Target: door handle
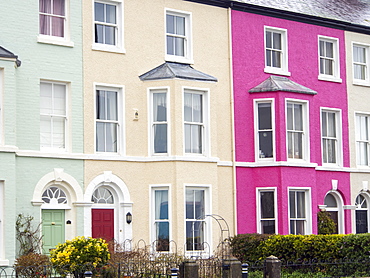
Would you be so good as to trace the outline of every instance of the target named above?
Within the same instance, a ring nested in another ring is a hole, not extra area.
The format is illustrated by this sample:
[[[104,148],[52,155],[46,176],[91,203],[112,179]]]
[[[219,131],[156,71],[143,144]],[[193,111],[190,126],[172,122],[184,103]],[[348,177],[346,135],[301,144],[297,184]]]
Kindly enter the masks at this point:
[[[55,225],[55,222],[51,222],[51,225]]]

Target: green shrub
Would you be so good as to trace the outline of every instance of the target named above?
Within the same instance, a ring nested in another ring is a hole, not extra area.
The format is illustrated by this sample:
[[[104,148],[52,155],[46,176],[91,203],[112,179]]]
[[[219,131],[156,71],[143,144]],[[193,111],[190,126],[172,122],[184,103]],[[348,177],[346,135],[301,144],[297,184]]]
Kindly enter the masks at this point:
[[[370,256],[370,234],[352,235],[272,235],[250,234],[241,234],[231,238],[232,254],[242,262],[251,262],[259,260],[263,260],[267,257],[271,255],[275,256],[280,259],[285,261],[308,260],[312,259],[321,260],[358,259],[368,259]]]
[[[318,223],[318,234],[328,235],[329,234],[334,234],[336,231],[336,224],[332,218],[330,217],[330,213],[326,211],[319,211],[317,215]]]
[[[251,262],[261,260],[260,251],[259,247],[262,242],[268,239],[272,235],[260,234],[255,233],[253,234],[241,234],[237,235],[230,240],[231,245],[233,254],[239,261],[243,262],[247,262],[247,261]]]

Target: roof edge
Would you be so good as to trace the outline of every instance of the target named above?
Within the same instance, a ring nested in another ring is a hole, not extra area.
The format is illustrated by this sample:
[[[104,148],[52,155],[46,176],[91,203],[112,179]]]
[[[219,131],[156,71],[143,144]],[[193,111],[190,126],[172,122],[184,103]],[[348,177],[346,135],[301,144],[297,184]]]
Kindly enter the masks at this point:
[[[226,8],[230,8],[234,10],[246,12],[268,16],[278,18],[310,24],[315,25],[336,29],[366,34],[370,35],[370,26],[355,24],[345,21],[321,17],[300,13],[262,6],[230,0],[183,0],[186,1],[209,5]]]

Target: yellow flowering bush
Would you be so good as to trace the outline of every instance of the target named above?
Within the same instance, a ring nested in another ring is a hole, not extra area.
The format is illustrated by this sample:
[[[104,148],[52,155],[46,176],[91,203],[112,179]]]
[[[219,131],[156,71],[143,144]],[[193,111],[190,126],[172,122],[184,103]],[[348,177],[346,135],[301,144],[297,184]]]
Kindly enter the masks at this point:
[[[106,264],[110,258],[108,246],[104,239],[98,238],[85,237],[77,237],[71,240],[67,240],[65,243],[61,243],[57,245],[55,249],[50,252],[50,260],[54,267],[60,274],[65,275],[68,273],[80,273],[86,270],[92,270],[92,268],[100,267]]]

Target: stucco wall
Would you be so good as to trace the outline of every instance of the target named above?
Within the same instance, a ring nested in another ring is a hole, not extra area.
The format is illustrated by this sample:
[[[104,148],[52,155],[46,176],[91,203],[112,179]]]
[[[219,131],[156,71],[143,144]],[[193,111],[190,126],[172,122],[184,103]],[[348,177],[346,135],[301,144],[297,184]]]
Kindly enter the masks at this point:
[[[344,31],[328,28],[243,12],[232,11],[232,20],[234,89],[235,103],[235,125],[236,161],[245,166],[237,168],[237,181],[238,233],[257,232],[256,213],[256,187],[277,187],[278,215],[278,233],[289,233],[288,202],[288,187],[303,187],[310,188],[311,193],[312,225],[312,232],[317,233],[316,215],[319,205],[323,204],[326,193],[332,189],[332,179],[338,180],[338,190],[344,197],[344,204],[350,204],[349,191],[349,173],[342,172],[349,164],[348,132],[347,128],[348,122],[344,36]],[[287,30],[288,70],[290,74],[289,79],[316,91],[317,95],[281,92],[253,93],[247,93],[251,88],[255,87],[271,75],[264,72],[265,63],[264,59],[264,26],[282,28]],[[285,102],[287,98],[308,101],[308,109],[309,159],[303,163],[295,164],[287,160],[286,141]],[[253,99],[274,98],[275,120],[275,131],[276,154],[275,161],[262,168],[263,164],[255,163],[255,145],[254,116]],[[342,162],[340,166],[328,167],[322,167],[320,110],[321,107],[340,109],[341,113],[342,133],[342,141],[339,152],[342,156]],[[318,80],[319,71],[318,64],[318,35],[333,37],[339,39],[340,75],[342,82],[331,82]],[[349,213],[345,212],[345,232],[351,232]],[[282,166],[277,166],[279,161],[284,162]]]
[[[349,119],[349,137],[351,156],[350,164],[352,169],[351,174],[351,199],[353,204],[355,204],[356,197],[361,193],[365,193],[366,196],[367,189],[366,187],[370,180],[370,172],[368,167],[364,166],[357,166],[356,159],[357,159],[356,144],[356,130],[355,113],[362,113],[366,114],[370,112],[370,106],[368,101],[363,101],[369,98],[370,88],[369,86],[363,86],[354,84],[353,71],[353,43],[370,44],[370,39],[368,35],[354,33],[352,32],[345,32],[346,39],[347,67],[347,77],[348,99],[348,107],[349,111],[348,115]],[[355,230],[355,221],[353,221],[353,230]],[[353,219],[355,219],[355,215],[353,212]]]
[[[185,185],[194,185],[207,186],[211,193],[211,212],[224,216],[230,227],[231,233],[234,233],[233,208],[233,171],[231,166],[233,145],[232,136],[231,98],[229,58],[228,10],[179,0],[153,1],[123,1],[124,25],[124,53],[116,53],[92,49],[93,35],[93,1],[84,1],[84,47],[85,151],[90,157],[85,163],[85,182],[86,186],[97,176],[106,171],[110,171],[124,182],[129,191],[132,203],[132,232],[134,241],[142,239],[150,245],[153,224],[150,219],[152,212],[150,206],[150,186],[160,184],[169,186],[171,193],[171,234],[180,249],[184,249],[185,233],[184,207],[185,203]],[[193,65],[194,69],[216,77],[218,82],[203,82],[177,79],[142,82],[138,77],[165,62],[165,8],[191,13],[192,25],[192,35]],[[120,85],[124,87],[122,107],[124,111],[123,123],[124,127],[124,150],[118,155],[95,154],[94,87],[96,83]],[[207,128],[209,135],[207,146],[207,156],[184,156],[183,133],[183,88],[195,88],[208,91],[209,114]],[[151,156],[149,149],[149,133],[148,88],[167,87],[169,95],[170,156]],[[211,220],[213,233],[213,248],[218,244],[220,231],[217,223]],[[134,120],[134,109],[138,110],[139,116],[138,120]]]

